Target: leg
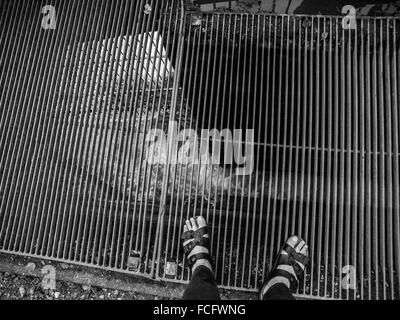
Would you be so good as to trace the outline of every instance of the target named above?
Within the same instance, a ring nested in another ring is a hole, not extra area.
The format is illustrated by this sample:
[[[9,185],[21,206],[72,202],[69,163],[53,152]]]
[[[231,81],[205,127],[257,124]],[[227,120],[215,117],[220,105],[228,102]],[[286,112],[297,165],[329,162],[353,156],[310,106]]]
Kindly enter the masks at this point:
[[[263,297],[263,300],[295,300],[295,299],[289,288],[284,284],[280,283],[277,283],[277,284],[270,288]]]
[[[195,271],[189,284],[189,285],[185,291],[183,296],[183,300],[220,300],[220,297],[218,291],[217,285],[215,280],[214,275],[208,268],[203,266],[199,266]]]
[[[293,237],[289,238],[282,248],[277,259],[260,292],[260,296],[261,300],[294,300],[293,293],[297,290],[299,283],[304,277],[306,265],[307,265],[309,260],[308,253],[308,247],[304,240],[294,235]]]
[[[203,217],[196,217],[187,221],[182,234],[184,250],[188,255],[188,260],[192,267],[192,278],[187,289],[185,291],[183,297],[184,300],[219,300],[220,298],[211,262],[211,257],[209,253],[209,237],[207,224]]]

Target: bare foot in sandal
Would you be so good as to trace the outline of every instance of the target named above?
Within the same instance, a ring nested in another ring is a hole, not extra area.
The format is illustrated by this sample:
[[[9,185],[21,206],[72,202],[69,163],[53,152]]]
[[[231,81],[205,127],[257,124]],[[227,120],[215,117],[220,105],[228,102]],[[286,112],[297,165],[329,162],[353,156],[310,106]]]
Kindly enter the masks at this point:
[[[184,251],[187,256],[188,262],[192,269],[192,275],[199,266],[204,266],[208,268],[213,272],[211,261],[210,250],[210,243],[208,229],[206,221],[203,217],[199,216],[199,217],[192,218],[186,221],[183,231],[182,235]]]
[[[288,287],[291,292],[295,293],[299,285],[299,283],[304,277],[306,267],[309,261],[308,247],[303,239],[297,236],[292,236],[286,241],[277,257],[275,264],[261,289],[260,294],[261,300],[276,284],[283,284]]]

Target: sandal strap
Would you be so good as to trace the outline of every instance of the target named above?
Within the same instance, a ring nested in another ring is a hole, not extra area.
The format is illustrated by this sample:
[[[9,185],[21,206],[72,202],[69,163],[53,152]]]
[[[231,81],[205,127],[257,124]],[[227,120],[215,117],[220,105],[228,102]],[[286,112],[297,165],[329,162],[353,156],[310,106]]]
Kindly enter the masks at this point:
[[[208,234],[208,227],[206,226],[193,231],[193,230],[186,231],[182,233],[181,239],[184,240],[188,240],[193,239],[197,241],[198,241],[203,238],[204,235]]]
[[[212,264],[212,258],[209,253],[197,253],[199,254],[195,254],[188,258],[187,257],[187,262],[190,267],[194,265],[196,262],[197,261],[201,259],[205,259],[211,262]]]
[[[296,262],[296,266],[297,264],[297,262],[299,262],[305,266],[308,264],[309,260],[310,259],[306,256],[297,252],[296,251],[293,247],[286,243],[285,243],[283,247],[283,250],[286,251],[289,257],[289,261],[292,262]]]
[[[197,246],[201,246],[207,248],[205,249],[209,249],[210,247],[210,242],[209,238],[203,237],[199,240],[193,240],[184,245],[184,253],[186,254],[190,252]]]
[[[299,265],[297,261],[294,260],[292,264],[292,266],[294,270],[294,272],[295,272],[298,279],[301,280],[303,279],[305,270],[304,271],[300,265]]]

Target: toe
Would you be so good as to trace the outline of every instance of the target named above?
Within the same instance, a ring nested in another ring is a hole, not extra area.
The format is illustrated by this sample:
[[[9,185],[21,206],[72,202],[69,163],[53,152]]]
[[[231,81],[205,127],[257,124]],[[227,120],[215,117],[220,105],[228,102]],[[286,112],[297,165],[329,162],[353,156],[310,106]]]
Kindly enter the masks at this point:
[[[198,226],[196,220],[193,218],[191,218],[190,221],[192,226],[194,230],[198,229]]]
[[[188,230],[188,228],[185,224],[183,230],[185,232],[189,231]]]
[[[188,230],[192,230],[193,229],[192,224],[190,220],[187,220],[186,222],[186,226]]]
[[[296,250],[297,252],[301,252],[305,245],[305,243],[306,242],[302,241],[297,245]]]
[[[205,219],[203,218],[205,217],[200,216],[196,218],[199,229],[200,228],[207,226],[207,223]]]
[[[287,244],[294,248],[296,248],[296,244],[299,242],[299,238],[297,236],[293,236],[289,238],[287,242]]]
[[[300,252],[302,254],[306,256],[308,256],[308,247],[309,246],[305,245],[304,246]]]

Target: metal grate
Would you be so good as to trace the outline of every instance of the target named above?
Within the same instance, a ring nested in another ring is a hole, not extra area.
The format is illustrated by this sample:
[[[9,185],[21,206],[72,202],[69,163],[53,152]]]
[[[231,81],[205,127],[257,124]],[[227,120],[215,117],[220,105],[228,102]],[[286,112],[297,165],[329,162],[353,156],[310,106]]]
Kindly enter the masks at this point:
[[[151,127],[163,127],[163,123],[168,120],[172,94],[177,42],[176,37],[182,12],[177,1],[53,1],[56,15],[56,28],[43,30],[41,10],[47,4],[42,1],[1,1],[1,36],[2,41],[1,64],[1,215],[0,247],[2,251],[46,257],[151,276],[154,265],[153,248],[159,204],[159,181],[162,177],[162,170],[148,169],[143,161],[145,132]]]
[[[183,78],[181,88],[181,127],[186,127],[187,118],[198,133],[203,128],[255,129],[254,148],[255,169],[250,176],[235,175],[237,168],[231,165],[207,165],[171,166],[175,193],[166,203],[158,276],[185,282],[189,276],[181,250],[177,245],[184,221],[193,214],[205,216],[212,225],[213,252],[218,280],[223,287],[256,290],[265,277],[283,241],[294,233],[306,239],[312,250],[312,263],[299,295],[341,299],[399,299],[399,152],[398,145],[399,53],[399,20],[390,18],[359,19],[356,30],[344,29],[340,17],[284,16],[222,14],[191,15],[187,17],[183,55]],[[357,290],[343,290],[342,284],[347,284]],[[185,112],[188,108],[193,112],[190,118]],[[243,146],[250,141],[243,140]]]
[[[0,251],[41,257],[185,283],[189,277],[179,240],[184,221],[189,216],[203,214],[211,225],[217,278],[222,287],[255,291],[265,277],[282,242],[294,232],[306,239],[312,249],[312,263],[299,295],[339,299],[400,299],[399,214],[399,167],[400,20],[395,18],[358,18],[356,30],[345,30],[339,17],[257,15],[220,13],[204,15],[185,13],[177,0],[52,1],[56,14],[56,29],[42,29],[44,1],[25,1],[1,1],[0,98]],[[179,153],[158,140],[148,141],[147,136],[151,129],[186,131],[178,140]],[[225,147],[230,142],[252,157],[254,166],[250,175],[239,175],[241,165],[232,161]],[[220,155],[225,160],[218,164],[191,161],[192,151],[206,144],[206,161]],[[356,290],[342,290],[341,285],[346,265],[356,272]],[[254,135],[238,137],[228,135],[236,129],[253,129]],[[201,129],[217,129],[224,137],[200,136]],[[171,159],[191,155],[185,163],[171,164]]]

